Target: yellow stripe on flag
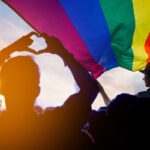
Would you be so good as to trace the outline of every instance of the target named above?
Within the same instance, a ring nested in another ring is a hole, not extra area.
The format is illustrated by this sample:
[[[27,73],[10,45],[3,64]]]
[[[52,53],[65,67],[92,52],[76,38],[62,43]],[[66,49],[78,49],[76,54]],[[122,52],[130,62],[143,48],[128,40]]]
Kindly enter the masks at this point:
[[[150,31],[150,0],[133,0],[134,13],[135,17],[135,22],[136,26],[135,27],[135,31],[134,35],[133,42],[132,46],[134,55],[133,66],[132,70],[138,70],[144,67],[145,67],[148,57],[148,55],[145,50],[144,45]]]

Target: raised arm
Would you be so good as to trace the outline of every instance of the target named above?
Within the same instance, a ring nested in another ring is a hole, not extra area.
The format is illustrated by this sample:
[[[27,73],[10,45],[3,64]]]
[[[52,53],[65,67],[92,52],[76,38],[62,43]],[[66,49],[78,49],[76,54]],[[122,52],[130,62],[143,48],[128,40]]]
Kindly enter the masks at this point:
[[[74,58],[72,54],[67,51],[59,40],[54,37],[51,37],[46,34],[42,34],[42,35],[45,39],[47,44],[47,48],[43,50],[39,51],[39,53],[50,53],[59,55],[63,60],[66,66],[67,65],[71,71],[74,78],[80,89],[80,94],[84,95],[84,96],[89,103],[89,105],[91,105],[96,97],[98,92],[97,83],[96,81],[86,69]]]
[[[35,53],[35,51],[27,47],[31,44],[32,44],[33,40],[30,38],[32,35],[36,35],[36,33],[34,32],[32,32],[28,34],[27,35],[22,37],[7,47],[1,50],[0,53],[0,67],[4,62],[5,60],[9,58],[12,53],[16,51],[21,51],[25,50],[30,52]]]
[[[50,53],[59,55],[64,61],[64,63],[68,66],[71,71],[74,78],[80,89],[79,93],[74,94],[70,96],[69,97],[66,101],[62,107],[58,107],[52,111],[54,115],[54,119],[56,117],[58,121],[57,124],[61,124],[62,132],[65,132],[65,135],[67,135],[71,137],[82,129],[83,126],[86,122],[91,111],[91,105],[95,99],[99,91],[97,86],[97,82],[82,65],[65,49],[59,40],[53,37],[50,37],[44,34],[45,35],[41,35],[45,38],[47,44],[47,48],[44,50],[42,50],[38,53]],[[46,111],[45,114],[49,113],[50,112]]]
[[[102,85],[97,81],[97,86],[98,84],[99,91],[101,94],[103,99],[106,106],[108,106],[109,102],[110,104],[110,99],[106,93]]]

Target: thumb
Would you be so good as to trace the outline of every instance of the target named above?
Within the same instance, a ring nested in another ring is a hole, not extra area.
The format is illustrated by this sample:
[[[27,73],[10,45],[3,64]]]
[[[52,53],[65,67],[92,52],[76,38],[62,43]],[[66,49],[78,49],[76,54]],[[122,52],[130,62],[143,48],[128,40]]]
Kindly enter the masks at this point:
[[[46,49],[48,48],[40,50],[37,52],[35,53],[37,54],[49,53],[50,52]]]

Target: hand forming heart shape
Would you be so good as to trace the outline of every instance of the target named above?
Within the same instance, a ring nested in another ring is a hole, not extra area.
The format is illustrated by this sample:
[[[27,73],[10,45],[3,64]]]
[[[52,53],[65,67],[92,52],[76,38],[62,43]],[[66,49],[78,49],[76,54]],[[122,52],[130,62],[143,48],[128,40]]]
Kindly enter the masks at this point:
[[[65,50],[65,49],[62,43],[56,38],[52,36],[50,36],[44,33],[39,34],[35,32],[32,32],[28,34],[19,39],[9,46],[9,47],[14,50],[11,52],[17,51],[21,52],[22,51],[26,51],[36,54],[49,53],[61,55],[63,51],[61,50]],[[33,40],[31,38],[34,34],[35,36],[44,38],[47,45],[48,46],[44,49],[37,51],[33,49],[28,47],[29,46],[33,43]]]

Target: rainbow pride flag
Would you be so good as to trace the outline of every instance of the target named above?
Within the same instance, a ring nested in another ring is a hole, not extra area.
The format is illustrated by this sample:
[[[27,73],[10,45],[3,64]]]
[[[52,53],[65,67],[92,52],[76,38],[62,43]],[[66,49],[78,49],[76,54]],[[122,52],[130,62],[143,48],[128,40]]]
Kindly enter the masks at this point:
[[[68,51],[70,51],[79,62],[86,68],[97,78],[105,71],[115,67],[120,66],[133,71],[139,70],[143,68],[150,60],[150,37],[149,33],[150,29],[150,0],[2,0],[14,10],[28,23],[37,31],[41,33],[45,32],[46,33],[51,36],[54,36],[60,39]]]

